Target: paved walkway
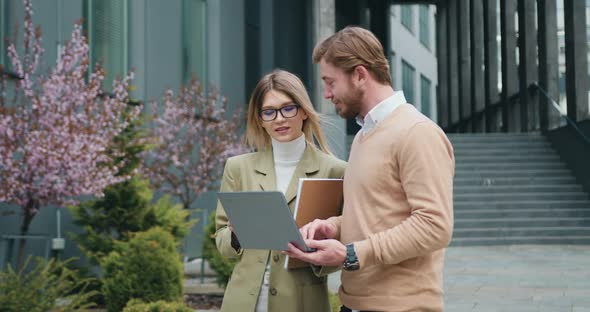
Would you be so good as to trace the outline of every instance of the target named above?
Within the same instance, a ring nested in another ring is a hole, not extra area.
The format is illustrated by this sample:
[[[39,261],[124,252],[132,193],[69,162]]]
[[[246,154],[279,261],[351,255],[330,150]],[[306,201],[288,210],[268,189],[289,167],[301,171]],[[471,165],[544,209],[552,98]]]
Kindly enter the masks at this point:
[[[590,312],[590,246],[515,245],[515,246],[466,247],[451,247],[447,249],[444,275],[445,311],[454,312],[525,312],[529,311],[572,312]],[[329,289],[336,293],[340,283],[339,272],[329,276]]]
[[[590,246],[516,246],[464,247],[451,247],[447,249],[445,260],[444,285],[445,311],[455,312],[474,311],[480,312],[545,311],[557,312],[566,311],[590,311]],[[329,277],[329,290],[336,291],[340,283],[338,272]]]
[[[444,276],[445,302],[447,311],[585,311],[590,311],[590,246],[515,246],[475,247],[452,247],[447,250]]]

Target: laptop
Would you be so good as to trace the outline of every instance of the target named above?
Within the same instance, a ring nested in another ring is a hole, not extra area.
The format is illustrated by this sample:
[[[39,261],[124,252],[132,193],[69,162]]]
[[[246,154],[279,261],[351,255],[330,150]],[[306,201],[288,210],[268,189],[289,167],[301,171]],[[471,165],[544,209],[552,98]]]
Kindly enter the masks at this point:
[[[278,191],[246,191],[244,192],[219,192],[218,197],[224,209],[242,248],[249,249],[280,250],[288,250],[288,243],[290,242],[303,251],[310,252],[315,250],[306,245],[294,219],[283,193]]]

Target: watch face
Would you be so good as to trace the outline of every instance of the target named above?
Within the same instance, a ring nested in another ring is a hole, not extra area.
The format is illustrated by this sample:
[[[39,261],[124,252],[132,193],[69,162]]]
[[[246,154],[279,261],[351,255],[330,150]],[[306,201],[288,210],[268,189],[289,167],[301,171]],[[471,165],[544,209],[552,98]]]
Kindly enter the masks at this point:
[[[357,262],[355,263],[346,264],[344,267],[345,270],[350,271],[354,271],[359,269],[360,267],[359,263]]]
[[[343,269],[348,271],[352,271],[360,269],[360,265],[354,249],[354,246],[352,244],[348,244],[347,246],[346,244],[347,252],[347,253],[345,261],[343,264]]]

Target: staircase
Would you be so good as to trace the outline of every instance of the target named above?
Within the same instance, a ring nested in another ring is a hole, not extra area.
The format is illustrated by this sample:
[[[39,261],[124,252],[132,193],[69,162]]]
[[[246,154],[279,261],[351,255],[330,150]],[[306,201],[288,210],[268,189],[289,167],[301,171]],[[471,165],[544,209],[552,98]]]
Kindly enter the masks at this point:
[[[454,184],[454,206],[455,226],[451,246],[465,246],[525,244],[590,244],[590,199],[543,135],[537,134],[499,134],[448,134],[455,151],[456,165]]]

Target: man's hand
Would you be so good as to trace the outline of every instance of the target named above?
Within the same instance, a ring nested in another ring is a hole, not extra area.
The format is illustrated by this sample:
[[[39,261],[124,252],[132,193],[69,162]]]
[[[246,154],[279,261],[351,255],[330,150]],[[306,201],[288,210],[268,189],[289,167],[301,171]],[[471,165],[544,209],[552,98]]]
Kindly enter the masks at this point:
[[[291,257],[299,259],[316,265],[331,266],[338,266],[342,265],[346,257],[346,246],[334,239],[326,239],[324,240],[306,240],[305,242],[308,247],[317,249],[316,251],[307,253],[302,251],[289,242],[288,249],[290,250],[281,252]]]
[[[336,226],[332,223],[325,220],[315,219],[315,220],[301,227],[300,231],[304,240],[316,240],[331,239],[335,239],[338,232]]]

